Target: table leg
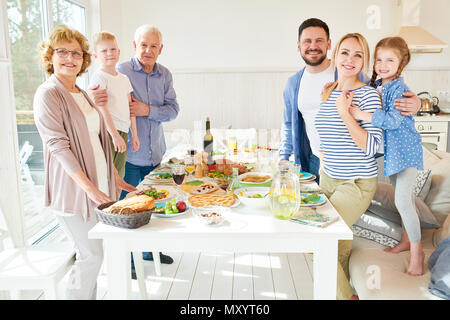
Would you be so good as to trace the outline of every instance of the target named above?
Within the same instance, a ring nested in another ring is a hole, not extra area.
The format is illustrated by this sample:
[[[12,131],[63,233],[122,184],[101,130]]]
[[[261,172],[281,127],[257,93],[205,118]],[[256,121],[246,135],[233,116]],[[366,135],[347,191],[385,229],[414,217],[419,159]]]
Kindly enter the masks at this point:
[[[146,300],[148,299],[145,278],[145,272],[143,263],[142,252],[140,251],[134,251],[133,254],[134,264],[135,266],[136,276],[138,283],[141,299]]]
[[[108,299],[121,300],[130,299],[131,295],[131,256],[130,252],[126,247],[122,240],[118,241],[119,240],[104,240],[107,266],[108,292]]]
[[[337,240],[323,240],[316,244],[316,250],[313,257],[313,268],[314,290],[314,300],[336,300],[337,274],[337,270],[338,244]]]
[[[152,251],[153,259],[154,259],[155,271],[157,276],[161,276],[161,265],[159,252],[155,251],[153,253]]]

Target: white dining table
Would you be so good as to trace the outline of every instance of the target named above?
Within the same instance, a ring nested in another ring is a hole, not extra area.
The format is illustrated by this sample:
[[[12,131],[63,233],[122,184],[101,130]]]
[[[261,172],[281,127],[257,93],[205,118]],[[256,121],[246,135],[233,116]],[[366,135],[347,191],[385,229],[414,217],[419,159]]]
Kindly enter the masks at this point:
[[[274,217],[268,208],[264,209],[255,209],[241,204],[225,214],[225,220],[221,225],[213,226],[206,225],[195,216],[191,211],[184,215],[171,218],[164,218],[152,217],[148,224],[136,229],[128,229],[107,225],[101,222],[97,223],[89,232],[89,239],[102,239],[104,243],[108,285],[109,299],[130,299],[131,293],[131,279],[130,252],[148,251],[153,252],[215,252],[256,253],[313,253],[313,298],[319,300],[336,300],[337,258],[338,240],[349,240],[353,239],[353,233],[339,216],[339,220],[324,228],[308,226]],[[317,211],[340,216],[328,200],[324,205],[317,207]]]

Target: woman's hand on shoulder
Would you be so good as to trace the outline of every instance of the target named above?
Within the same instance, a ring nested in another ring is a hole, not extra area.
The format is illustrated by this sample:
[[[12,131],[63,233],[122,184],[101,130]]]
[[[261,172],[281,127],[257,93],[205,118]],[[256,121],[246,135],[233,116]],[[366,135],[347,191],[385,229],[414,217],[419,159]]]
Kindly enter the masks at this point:
[[[325,95],[323,94],[336,82],[330,82],[326,83],[323,87],[321,92],[321,96]]]

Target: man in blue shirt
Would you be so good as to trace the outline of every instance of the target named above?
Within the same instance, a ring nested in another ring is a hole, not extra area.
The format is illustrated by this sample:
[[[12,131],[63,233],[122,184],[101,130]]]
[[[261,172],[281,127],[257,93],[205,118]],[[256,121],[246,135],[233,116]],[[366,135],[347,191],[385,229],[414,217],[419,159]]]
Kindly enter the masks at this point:
[[[128,76],[133,87],[132,100],[130,104],[130,114],[136,117],[138,135],[141,142],[140,149],[136,152],[132,152],[131,138],[128,142],[126,167],[124,180],[135,187],[152,170],[159,165],[166,149],[162,123],[175,119],[179,111],[171,73],[167,68],[155,62],[163,49],[161,33],[154,27],[144,25],[136,30],[135,37],[133,44],[136,55],[128,61],[117,64],[117,71]]]
[[[301,165],[302,171],[313,173],[317,177],[316,181],[319,182],[319,169],[320,165],[319,152],[320,140],[314,125],[314,119],[320,107],[320,94],[325,84],[337,80],[336,70],[332,68],[331,62],[327,57],[327,53],[331,48],[331,41],[327,24],[319,19],[313,18],[304,21],[300,26],[298,32],[298,50],[307,65],[288,79],[283,94],[285,104],[281,131],[280,158],[287,161],[293,152],[295,163]],[[420,109],[421,101],[413,92],[404,92],[405,98],[397,99],[394,104],[398,110],[403,111],[401,115],[412,115]],[[367,84],[370,79],[361,73],[359,79]]]
[[[135,55],[129,60],[116,65],[117,71],[128,76],[133,88],[132,99],[130,106],[130,116],[136,116],[136,125],[140,143],[139,151],[132,152],[132,141],[129,133],[124,180],[135,187],[143,180],[145,176],[159,165],[166,150],[165,140],[162,123],[173,120],[178,116],[179,108],[173,84],[172,74],[167,68],[156,62],[163,49],[162,36],[157,28],[148,25],[144,25],[136,29],[133,44]],[[96,104],[106,103],[105,90],[91,90]],[[161,263],[170,263],[174,262],[171,257],[160,254]],[[146,260],[153,260],[152,253],[144,252],[142,257]],[[125,197],[126,192],[122,192],[121,199]]]

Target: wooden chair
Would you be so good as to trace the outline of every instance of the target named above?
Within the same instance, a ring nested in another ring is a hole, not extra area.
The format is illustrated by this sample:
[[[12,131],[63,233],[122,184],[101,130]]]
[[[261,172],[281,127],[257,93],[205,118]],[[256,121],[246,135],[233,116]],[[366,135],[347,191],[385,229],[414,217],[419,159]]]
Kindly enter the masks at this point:
[[[66,242],[55,245],[41,246],[29,246],[11,249],[4,249],[0,251],[0,290],[4,290],[9,291],[11,300],[20,299],[20,290],[35,290],[39,289],[44,291],[45,299],[49,300],[53,300],[57,299],[57,285],[59,282],[70,269],[74,261],[75,253],[72,242]],[[0,234],[6,234],[3,230]]]

